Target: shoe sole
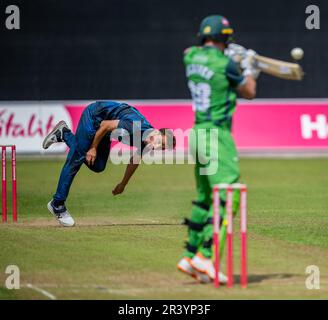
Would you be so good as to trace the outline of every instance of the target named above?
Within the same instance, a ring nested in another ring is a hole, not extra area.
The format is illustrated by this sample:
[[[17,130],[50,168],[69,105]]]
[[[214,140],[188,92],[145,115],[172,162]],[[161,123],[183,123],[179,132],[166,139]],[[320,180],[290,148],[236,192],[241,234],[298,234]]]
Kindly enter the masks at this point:
[[[192,267],[195,271],[195,273],[192,273],[182,268],[181,266],[177,265],[177,269],[185,274],[189,275],[190,276],[196,280],[198,282],[202,284],[210,283],[212,281],[210,277],[205,273],[203,273],[198,271],[191,265]],[[203,276],[202,275],[208,277],[209,281],[204,281],[201,276]]]
[[[177,265],[177,269],[183,273],[187,275],[193,277],[191,278],[197,279],[197,275],[195,274],[193,274],[182,268],[181,266]]]
[[[61,225],[65,227],[72,227],[76,224],[75,223],[72,225],[68,225],[60,221],[54,212],[52,207],[51,205],[51,201],[47,204],[47,208],[50,212],[56,219],[60,224]]]
[[[212,279],[210,275],[205,271],[207,270],[203,271],[205,270],[201,270],[194,266],[192,262],[190,263],[194,270],[195,270],[200,273],[208,276],[211,281],[214,281],[214,279]],[[224,284],[223,285],[227,284],[227,281],[220,281],[220,284]]]
[[[201,273],[196,271],[196,279],[199,283],[203,284],[207,284],[212,282],[211,278],[207,276],[207,274],[205,273]],[[206,277],[206,281],[205,279],[204,277]]]
[[[207,270],[202,270],[196,267],[195,266],[191,261],[190,265],[191,263],[192,268],[196,270],[198,272],[202,274],[204,274],[208,276],[211,280],[211,281],[215,280],[205,271]]]
[[[61,120],[48,135],[44,138],[43,143],[42,145],[43,149],[48,149],[50,145],[47,147],[45,146],[46,142],[49,138],[50,136],[54,134],[54,133],[60,126],[65,125],[66,125],[65,121]]]

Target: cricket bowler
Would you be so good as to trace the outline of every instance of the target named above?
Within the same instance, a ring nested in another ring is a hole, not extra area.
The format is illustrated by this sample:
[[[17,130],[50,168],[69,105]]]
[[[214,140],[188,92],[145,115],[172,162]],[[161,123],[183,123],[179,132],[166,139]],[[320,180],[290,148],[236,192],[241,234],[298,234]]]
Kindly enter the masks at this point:
[[[195,174],[197,195],[192,207],[191,218],[184,221],[188,228],[188,241],[182,258],[176,267],[184,273],[195,278],[200,282],[208,282],[213,281],[215,272],[212,260],[213,226],[212,189],[214,184],[225,183],[230,184],[238,182],[240,175],[237,151],[231,133],[232,119],[236,106],[237,94],[246,99],[253,99],[256,94],[256,81],[259,71],[253,64],[251,57],[256,53],[252,50],[248,50],[245,57],[239,66],[223,53],[231,39],[233,31],[228,20],[221,15],[213,15],[205,18],[201,23],[199,33],[200,46],[193,46],[185,50],[183,60],[185,65],[188,84],[191,93],[195,115],[194,134],[189,136],[189,145],[191,153],[196,156]],[[221,211],[220,254],[222,254],[225,242],[227,225],[225,209],[226,195],[224,189],[220,193],[221,202],[220,213]],[[239,205],[238,194],[234,194],[233,205],[233,211],[235,216]],[[218,166],[215,172],[207,172],[209,164],[215,162]],[[226,283],[227,277],[220,271],[219,278],[220,283]],[[205,138],[199,142],[200,131],[206,132]],[[200,159],[207,158],[211,154],[208,165]]]
[[[59,122],[43,141],[43,148],[46,149],[55,143],[65,142],[69,149],[66,161],[61,172],[56,192],[47,206],[49,211],[54,215],[61,225],[68,227],[72,227],[75,223],[65,205],[73,179],[80,169],[82,164],[86,164],[90,170],[98,173],[104,171],[108,160],[112,135],[121,142],[138,148],[137,152],[133,154],[126,168],[125,173],[122,179],[111,192],[114,196],[122,193],[137,168],[144,153],[153,150],[173,149],[175,146],[175,138],[172,131],[168,129],[154,129],[144,116],[136,109],[128,104],[112,101],[98,101],[87,106],[82,114],[75,134],[74,135],[63,120]]]

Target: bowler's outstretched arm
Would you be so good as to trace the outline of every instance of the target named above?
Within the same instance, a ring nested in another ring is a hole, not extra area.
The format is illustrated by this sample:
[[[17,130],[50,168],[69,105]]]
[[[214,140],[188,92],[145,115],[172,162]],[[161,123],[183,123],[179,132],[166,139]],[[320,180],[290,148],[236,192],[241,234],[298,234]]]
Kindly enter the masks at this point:
[[[122,181],[113,189],[112,193],[114,196],[119,194],[123,192],[125,187],[136,170],[140,164],[141,156],[137,154],[136,154],[130,158],[130,162],[127,166]]]
[[[117,128],[119,121],[120,120],[106,120],[102,121],[99,128],[96,133],[90,148],[86,155],[86,161],[89,166],[93,165],[96,159],[97,155],[97,148],[100,142],[107,133],[112,131]]]

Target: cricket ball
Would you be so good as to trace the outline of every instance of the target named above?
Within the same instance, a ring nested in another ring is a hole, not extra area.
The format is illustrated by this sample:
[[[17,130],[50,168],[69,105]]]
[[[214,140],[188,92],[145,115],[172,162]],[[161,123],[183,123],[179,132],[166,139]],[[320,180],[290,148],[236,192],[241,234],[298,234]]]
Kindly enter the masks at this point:
[[[304,53],[303,49],[299,48],[295,48],[291,50],[291,55],[294,60],[301,60],[303,58],[304,54]]]

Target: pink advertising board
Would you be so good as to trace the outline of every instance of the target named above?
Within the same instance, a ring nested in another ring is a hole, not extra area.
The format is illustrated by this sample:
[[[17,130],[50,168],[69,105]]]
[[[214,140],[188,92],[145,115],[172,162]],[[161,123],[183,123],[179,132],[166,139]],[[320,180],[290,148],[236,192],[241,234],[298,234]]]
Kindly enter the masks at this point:
[[[240,102],[237,107],[234,117],[233,126],[233,134],[235,138],[238,149],[251,150],[274,150],[297,149],[301,150],[310,149],[326,149],[328,152],[328,101],[284,101],[264,100],[256,102]],[[186,130],[193,126],[194,117],[194,113],[190,102],[135,102],[133,105],[150,121],[152,125],[158,128],[163,127]],[[76,105],[67,107],[75,124],[83,109],[76,109]]]
[[[328,100],[257,100],[249,102],[240,100],[234,117],[233,132],[239,150],[259,151],[292,150],[319,150],[328,151]],[[88,102],[30,102],[26,103],[22,102],[0,102],[0,138],[1,144],[16,144],[18,151],[27,153],[42,152],[41,143],[43,138],[56,122],[63,118],[75,132],[80,116]],[[191,103],[187,101],[159,101],[126,101],[141,111],[154,127],[166,127],[185,131],[192,127],[194,118]],[[48,152],[61,152],[65,150],[65,146],[59,146]]]

